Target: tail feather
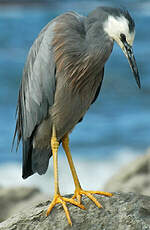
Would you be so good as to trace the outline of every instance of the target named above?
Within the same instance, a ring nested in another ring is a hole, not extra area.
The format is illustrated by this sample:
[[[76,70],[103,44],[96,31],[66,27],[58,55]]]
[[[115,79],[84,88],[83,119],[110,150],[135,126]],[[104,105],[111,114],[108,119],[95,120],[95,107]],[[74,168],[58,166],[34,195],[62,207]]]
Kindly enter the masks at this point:
[[[22,167],[22,175],[23,179],[25,179],[30,176],[34,174],[33,170],[32,169],[32,144],[30,138],[25,141],[23,141],[23,152]]]
[[[22,175],[23,179],[25,179],[30,176],[34,174],[35,173],[37,173],[41,175],[46,173],[48,167],[49,161],[49,159],[52,155],[51,149],[41,149],[33,148],[32,142],[31,142],[30,138],[23,142],[23,160]]]

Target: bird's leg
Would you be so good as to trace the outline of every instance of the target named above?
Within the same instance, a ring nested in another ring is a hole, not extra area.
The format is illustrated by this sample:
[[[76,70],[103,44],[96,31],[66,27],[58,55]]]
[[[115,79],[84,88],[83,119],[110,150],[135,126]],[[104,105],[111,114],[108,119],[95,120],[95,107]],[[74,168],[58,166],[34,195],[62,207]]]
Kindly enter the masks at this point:
[[[84,206],[78,203],[78,202],[71,198],[62,197],[60,194],[58,180],[58,169],[57,154],[59,145],[59,141],[57,140],[55,128],[54,126],[53,128],[51,142],[51,147],[53,155],[54,171],[54,179],[55,191],[53,200],[50,205],[48,209],[46,215],[47,213],[47,217],[48,216],[53,208],[56,204],[61,203],[63,207],[69,224],[72,225],[71,219],[69,213],[66,203],[67,202],[68,202],[81,208],[84,209]]]
[[[67,157],[71,171],[73,178],[75,186],[75,194],[77,195],[76,197],[79,203],[81,203],[81,195],[80,197],[79,191],[81,190],[81,186],[76,172],[72,158],[70,151],[69,144],[69,136],[67,135],[66,134],[62,140],[62,145]],[[75,198],[74,195],[73,198]]]
[[[82,189],[76,172],[73,162],[69,147],[69,138],[68,133],[67,136],[66,134],[62,140],[62,144],[68,160],[72,174],[74,180],[75,188],[75,192],[72,198],[75,199],[76,198],[80,205],[81,203],[81,199],[82,195],[86,195],[89,199],[90,198],[100,209],[102,206],[98,201],[92,194],[96,194],[108,196],[112,196],[112,194],[108,192],[96,191],[86,191]]]

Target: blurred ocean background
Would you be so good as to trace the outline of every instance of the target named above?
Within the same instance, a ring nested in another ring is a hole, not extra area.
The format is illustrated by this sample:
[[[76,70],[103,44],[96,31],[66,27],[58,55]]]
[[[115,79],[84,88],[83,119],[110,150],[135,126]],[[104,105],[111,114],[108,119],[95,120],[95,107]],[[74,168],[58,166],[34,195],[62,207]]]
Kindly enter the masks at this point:
[[[22,75],[22,72],[28,51],[41,29],[52,19],[58,15],[67,11],[74,10],[81,14],[86,15],[98,6],[107,5],[127,8],[135,20],[136,26],[136,36],[133,48],[140,74],[141,79],[142,89],[138,89],[126,58],[119,47],[115,45],[111,56],[105,67],[105,76],[100,95],[95,104],[90,109],[84,118],[83,122],[77,125],[70,136],[70,141],[73,159],[82,185],[87,189],[101,189],[108,178],[109,178],[122,166],[132,160],[138,155],[146,152],[150,145],[150,38],[150,1],[142,0],[125,0],[121,1],[117,0],[111,1],[107,0],[103,1],[89,0],[30,0],[26,1],[0,0],[0,186],[30,185],[39,187],[44,192],[52,194],[54,190],[53,181],[53,163],[51,158],[48,172],[44,176],[35,175],[25,180],[21,178],[21,161],[22,151],[20,146],[19,150],[16,154],[15,147],[11,153],[11,146],[15,125],[15,112],[17,101],[18,91]],[[73,193],[74,187],[66,158],[61,147],[59,150],[59,166],[61,190],[64,193]]]

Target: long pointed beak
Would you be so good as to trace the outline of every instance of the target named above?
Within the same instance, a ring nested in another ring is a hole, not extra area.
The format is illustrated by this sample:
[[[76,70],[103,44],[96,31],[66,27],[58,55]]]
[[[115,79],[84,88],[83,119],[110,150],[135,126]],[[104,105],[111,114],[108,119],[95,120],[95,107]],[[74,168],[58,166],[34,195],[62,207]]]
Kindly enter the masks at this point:
[[[136,62],[135,58],[133,53],[132,46],[130,46],[125,40],[123,43],[124,46],[124,50],[123,50],[128,59],[129,63],[135,78],[137,84],[140,89],[141,87],[140,78]]]

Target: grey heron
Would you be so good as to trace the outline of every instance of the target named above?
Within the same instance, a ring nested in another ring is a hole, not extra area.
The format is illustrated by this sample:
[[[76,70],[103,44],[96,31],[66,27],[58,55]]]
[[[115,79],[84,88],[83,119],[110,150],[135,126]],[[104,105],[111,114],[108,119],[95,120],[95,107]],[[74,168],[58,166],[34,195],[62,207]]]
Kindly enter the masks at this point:
[[[82,195],[87,195],[100,209],[101,205],[93,194],[99,194],[108,196],[112,196],[112,193],[97,191],[86,191],[82,189],[74,166],[69,147],[69,134],[77,123],[81,121],[91,104],[95,102],[100,91],[104,74],[104,66],[111,53],[115,41],[120,47],[128,60],[138,86],[140,89],[140,80],[138,70],[132,48],[135,35],[135,23],[127,10],[109,7],[98,7],[86,16],[79,15],[75,12],[68,12],[56,17],[43,28],[30,49],[24,69],[22,80],[19,92],[17,108],[17,118],[14,139],[17,135],[17,148],[21,139],[22,140],[23,158],[22,176],[24,179],[35,173],[44,174],[47,170],[50,157],[53,156],[54,169],[55,191],[54,197],[47,211],[47,216],[57,203],[61,203],[64,209],[69,224],[72,224],[69,212],[67,208],[67,202],[75,205],[83,209],[85,208],[81,202]],[[75,184],[75,192],[72,198],[63,197],[60,193],[58,179],[57,154],[58,148],[61,142],[67,157]]]

